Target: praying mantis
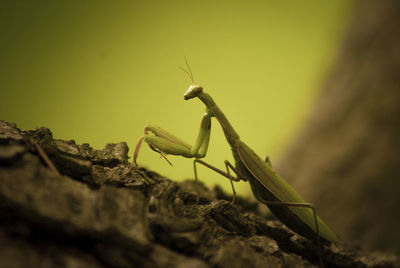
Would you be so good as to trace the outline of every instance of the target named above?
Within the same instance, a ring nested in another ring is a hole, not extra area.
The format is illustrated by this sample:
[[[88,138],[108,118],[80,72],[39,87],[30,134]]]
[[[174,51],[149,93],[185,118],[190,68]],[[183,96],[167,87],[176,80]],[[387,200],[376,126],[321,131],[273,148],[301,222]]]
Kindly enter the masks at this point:
[[[186,60],[187,70],[182,68],[190,76],[192,83],[184,95],[185,100],[197,98],[205,104],[206,110],[201,122],[199,133],[194,147],[174,135],[158,127],[151,125],[146,126],[144,131],[145,135],[139,139],[134,152],[133,161],[129,171],[136,165],[139,150],[143,141],[147,143],[151,149],[157,152],[171,164],[165,155],[176,155],[194,159],[193,163],[196,182],[198,178],[196,165],[201,164],[229,179],[233,190],[233,203],[236,195],[232,181],[248,181],[254,195],[258,201],[268,206],[274,215],[289,228],[300,235],[309,239],[326,244],[337,241],[337,236],[323,221],[316,213],[314,206],[303,199],[278,173],[273,170],[268,158],[262,159],[247,145],[242,141],[222,111],[208,93],[204,92],[203,87],[195,84],[188,62]],[[225,159],[226,172],[202,160],[206,155],[209,143],[212,117],[216,119],[220,125],[233,154],[234,165]],[[231,175],[230,170],[234,172],[236,176]]]

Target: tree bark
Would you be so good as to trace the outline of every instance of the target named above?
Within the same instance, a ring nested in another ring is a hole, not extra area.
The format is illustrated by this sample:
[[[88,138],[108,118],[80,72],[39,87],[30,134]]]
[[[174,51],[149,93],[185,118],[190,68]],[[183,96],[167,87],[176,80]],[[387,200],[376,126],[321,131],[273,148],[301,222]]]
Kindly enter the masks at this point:
[[[232,200],[218,189],[210,190],[191,181],[177,183],[148,170],[136,167],[128,172],[127,154],[128,150],[126,143],[108,144],[104,149],[94,150],[87,144],[78,145],[73,141],[53,140],[50,130],[44,128],[28,131],[20,131],[15,125],[0,120],[0,267],[7,267],[199,267],[316,267],[322,258],[325,267],[396,267],[400,265],[399,258],[391,254],[366,253],[339,245],[321,245],[296,235],[276,220],[266,218],[258,208],[261,204],[238,198],[235,206],[223,198]],[[48,164],[51,160],[55,168]]]
[[[400,203],[400,34],[400,1],[394,0],[377,1],[370,0],[358,2],[354,9],[354,14],[338,54],[337,59],[308,119],[298,136],[283,155],[278,164],[277,170],[309,201],[314,202],[318,212],[345,241],[360,243],[364,247],[370,249],[390,250],[400,253],[400,215],[399,211]]]

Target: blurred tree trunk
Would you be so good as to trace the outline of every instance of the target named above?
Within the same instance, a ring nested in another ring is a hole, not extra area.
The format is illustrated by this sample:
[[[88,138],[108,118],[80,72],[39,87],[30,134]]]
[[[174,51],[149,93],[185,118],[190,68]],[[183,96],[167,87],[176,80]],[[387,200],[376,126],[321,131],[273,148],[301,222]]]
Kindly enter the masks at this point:
[[[315,203],[318,211],[344,241],[360,243],[363,247],[371,249],[392,250],[399,253],[400,247],[400,151],[400,1],[394,0],[376,1],[358,1],[354,8],[353,16],[334,65],[305,126],[280,160],[277,169],[308,200]]]

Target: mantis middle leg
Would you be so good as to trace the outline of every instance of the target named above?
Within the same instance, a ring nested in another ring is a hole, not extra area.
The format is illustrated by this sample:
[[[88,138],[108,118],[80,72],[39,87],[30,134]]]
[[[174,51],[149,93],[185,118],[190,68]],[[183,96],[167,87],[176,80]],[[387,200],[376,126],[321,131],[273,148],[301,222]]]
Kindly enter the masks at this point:
[[[226,169],[226,172],[206,162],[199,159],[195,159],[193,162],[195,178],[195,179],[197,183],[198,179],[196,163],[199,163],[205,166],[221,175],[230,180],[231,185],[233,194],[233,197],[231,203],[234,204],[236,199],[236,192],[234,188],[233,181],[238,182],[242,180],[247,182],[247,179],[239,173],[239,171],[227,160],[224,161]],[[236,177],[235,177],[230,174],[229,169],[231,169],[238,176]]]

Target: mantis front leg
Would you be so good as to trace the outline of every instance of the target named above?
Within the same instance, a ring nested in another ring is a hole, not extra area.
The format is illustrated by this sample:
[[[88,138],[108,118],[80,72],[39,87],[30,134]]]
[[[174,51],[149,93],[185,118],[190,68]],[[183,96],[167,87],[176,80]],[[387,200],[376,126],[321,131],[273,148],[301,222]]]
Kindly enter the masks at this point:
[[[184,141],[172,134],[158,127],[150,125],[146,126],[144,132],[145,135],[139,139],[134,151],[133,160],[128,172],[132,169],[134,165],[137,165],[136,161],[138,157],[139,150],[143,141],[147,143],[151,149],[157,152],[171,164],[166,157],[166,155],[178,155],[189,158],[202,158],[206,155],[209,143],[211,128],[211,117],[213,116],[207,108],[206,111],[201,122],[199,133],[196,141],[193,147]]]

